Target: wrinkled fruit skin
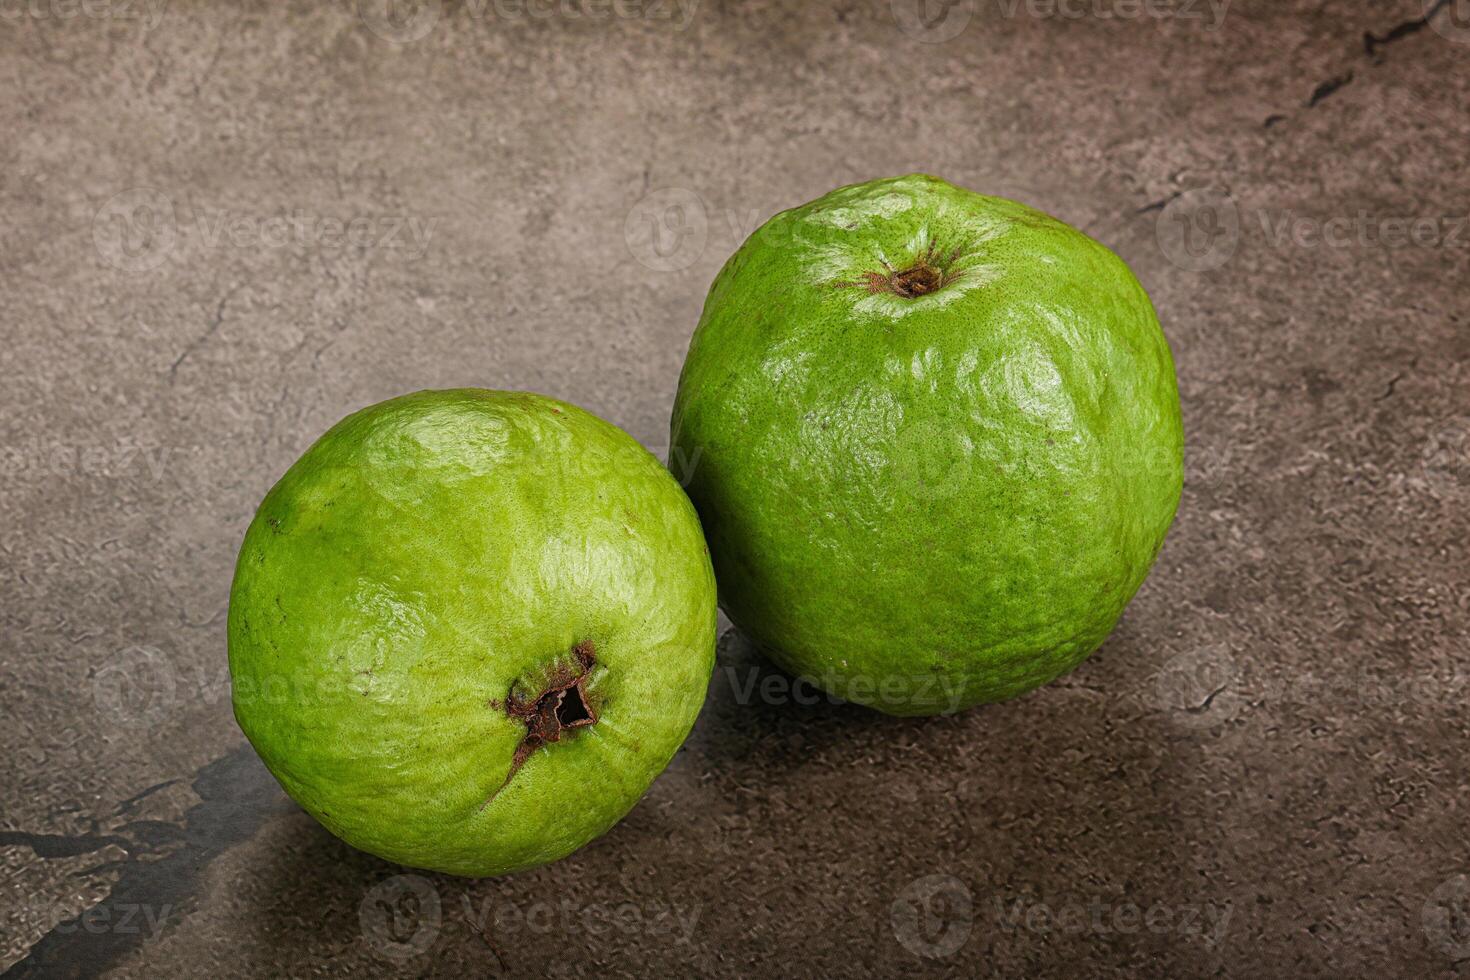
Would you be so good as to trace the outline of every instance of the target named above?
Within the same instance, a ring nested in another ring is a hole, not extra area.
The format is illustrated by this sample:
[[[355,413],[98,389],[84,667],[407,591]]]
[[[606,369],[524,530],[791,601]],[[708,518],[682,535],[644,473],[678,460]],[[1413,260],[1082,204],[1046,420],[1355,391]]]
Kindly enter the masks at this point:
[[[673,458],[692,463],[686,482],[712,548],[722,607],[778,664],[849,700],[902,716],[940,713],[1019,695],[1073,668],[1106,638],[1156,558],[1181,496],[1183,435],[1172,358],[1149,299],[1121,259],[1086,235],[1030,207],[969,192],[933,177],[917,175],[846,187],[771,219],[727,262],[711,289],[683,369],[672,422]]]
[[[713,577],[696,513],[670,474],[627,434],[574,406],[532,394],[467,389],[421,392],[365,408],[332,428],[296,462],[262,502],[240,551],[229,608],[229,654],[236,719],[264,761],[293,799],[347,843],[401,864],[470,876],[507,873],[559,859],[606,831],[635,804],[685,739],[704,699],[713,665],[716,614]]]

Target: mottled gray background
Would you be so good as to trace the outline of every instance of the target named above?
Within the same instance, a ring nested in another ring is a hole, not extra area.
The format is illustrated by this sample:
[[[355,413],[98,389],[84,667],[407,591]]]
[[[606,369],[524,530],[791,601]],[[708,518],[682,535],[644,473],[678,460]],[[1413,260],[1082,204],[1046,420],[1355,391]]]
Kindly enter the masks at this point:
[[[0,962],[19,976],[587,975],[1430,976],[1470,973],[1466,632],[1470,611],[1470,335],[1466,320],[1470,0],[1380,0],[967,0],[921,3],[483,2],[398,8],[101,0],[0,2],[0,203],[3,207],[0,372]],[[1176,354],[1190,446],[1184,503],[1160,562],[1110,642],[1069,678],[1017,701],[938,720],[894,720],[794,693],[726,632],[708,704],[686,748],[624,823],[568,861],[501,881],[417,876],[341,845],[280,795],[231,721],[225,665],[225,600],[236,548],[255,504],[283,469],[331,422],[366,403],[425,386],[529,388],[578,402],[660,451],[680,362],[713,272],[756,223],[838,184],[916,170],[1041,206],[1115,247],[1151,291]]]

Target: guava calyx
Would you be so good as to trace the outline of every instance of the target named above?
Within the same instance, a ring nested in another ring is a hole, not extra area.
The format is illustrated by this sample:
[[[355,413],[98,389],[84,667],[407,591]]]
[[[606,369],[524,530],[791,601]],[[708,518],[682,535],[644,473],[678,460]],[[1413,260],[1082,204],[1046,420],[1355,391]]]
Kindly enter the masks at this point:
[[[595,724],[598,720],[597,712],[587,696],[585,685],[595,661],[595,648],[590,641],[583,641],[574,648],[572,662],[557,665],[544,688],[534,697],[522,698],[513,691],[506,699],[505,710],[510,717],[523,721],[527,727],[527,733],[517,750],[516,757],[519,762],[541,745],[558,741],[570,730]]]
[[[573,648],[571,660],[556,664],[536,694],[531,696],[519,695],[513,686],[503,702],[491,700],[490,707],[503,707],[508,717],[525,723],[527,731],[517,747],[504,781],[481,806],[482,811],[508,785],[528,758],[539,748],[560,741],[571,730],[595,725],[599,719],[596,706],[586,690],[586,683],[596,663],[594,643],[584,640]]]
[[[882,260],[884,272],[868,271],[863,273],[859,283],[838,283],[838,285],[863,286],[871,293],[887,292],[907,299],[915,299],[937,291],[960,276],[961,270],[951,268],[964,250],[957,248],[947,255],[943,255],[935,244],[931,244],[903,269],[896,270],[886,260]]]
[[[600,720],[597,710],[586,689],[586,683],[596,663],[594,643],[584,640],[573,648],[571,659],[555,665],[535,695],[520,695],[513,687],[502,704],[508,716],[525,724],[527,731],[515,751],[511,765],[503,783],[482,806],[488,805],[509,783],[527,759],[539,748],[559,741],[573,730],[594,725]],[[499,707],[502,703],[492,700],[491,707]]]

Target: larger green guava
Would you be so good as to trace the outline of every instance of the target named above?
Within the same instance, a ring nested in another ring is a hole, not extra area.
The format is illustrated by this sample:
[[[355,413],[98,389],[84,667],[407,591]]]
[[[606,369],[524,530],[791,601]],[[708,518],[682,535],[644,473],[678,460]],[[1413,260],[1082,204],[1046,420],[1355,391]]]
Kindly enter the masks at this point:
[[[680,379],[672,423],[674,455],[693,467],[685,479],[710,543],[723,608],[777,663],[841,696],[897,715],[932,714],[1015,696],[1067,672],[1101,644],[1144,579],[1161,546],[1181,496],[1183,440],[1173,361],[1148,296],[1122,261],[1092,238],[1028,206],[970,192],[931,176],[914,175],[846,187],[770,219],[728,261],[711,288]]]
[[[573,406],[533,394],[466,389],[420,392],[366,408],[333,427],[296,462],[262,502],[239,554],[229,609],[229,656],[235,714],[249,740],[292,798],[335,834],[358,848],[406,865],[474,876],[505,873],[558,859],[606,831],[634,805],[684,741],[706,696],[714,655],[716,590],[696,512],[669,473],[625,432]]]

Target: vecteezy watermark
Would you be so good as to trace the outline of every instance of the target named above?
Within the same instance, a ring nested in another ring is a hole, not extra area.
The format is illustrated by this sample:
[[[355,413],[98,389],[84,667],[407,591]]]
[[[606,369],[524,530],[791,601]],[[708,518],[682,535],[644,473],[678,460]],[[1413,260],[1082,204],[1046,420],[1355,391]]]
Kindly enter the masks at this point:
[[[1470,667],[1457,666],[1438,672],[1402,672],[1386,670],[1376,673],[1348,664],[1330,673],[1304,669],[1268,673],[1251,669],[1250,662],[1235,656],[1225,644],[1210,644],[1175,655],[1153,676],[1143,697],[1180,727],[1201,730],[1248,717],[1250,713],[1302,706],[1310,708],[1328,705],[1384,710],[1417,706],[1462,705],[1470,691]]]
[[[368,891],[359,905],[359,922],[364,940],[373,952],[387,960],[402,961],[422,954],[431,948],[439,935],[443,919],[442,903],[437,888],[426,878],[416,875],[397,875],[381,881]]]
[[[890,925],[896,938],[910,952],[929,959],[942,959],[953,955],[966,944],[972,931],[974,919],[973,896],[968,886],[959,878],[944,873],[917,878],[899,892],[890,907]]]
[[[675,31],[684,31],[696,16],[700,0],[466,0],[454,8],[453,16],[471,21],[563,20],[598,23],[633,20],[669,23]],[[359,0],[358,15],[371,32],[386,41],[401,44],[417,41],[429,35],[446,15],[443,0]]]
[[[1240,215],[1235,203],[1227,194],[1207,188],[1182,192],[1168,201],[1159,212],[1155,228],[1156,240],[1164,256],[1176,266],[1187,271],[1199,272],[1210,271],[1224,265],[1234,254],[1240,239]]]
[[[1470,958],[1470,876],[1459,874],[1441,883],[1426,900],[1422,909],[1422,928],[1425,936],[1449,957],[1457,961]]]
[[[1171,658],[1155,676],[1155,691],[1158,703],[1168,714],[1171,720],[1182,727],[1197,729],[1213,727],[1234,718],[1240,707],[1240,694],[1236,686],[1240,671],[1228,648],[1221,643],[1188,651]]]
[[[1185,444],[1184,455],[1185,477],[1186,486],[1196,487],[1223,482],[1239,468],[1236,459],[1239,450],[1229,445],[1202,444],[1198,441],[1191,441]]]
[[[372,681],[370,668],[345,675],[316,673],[303,668],[290,673],[232,676],[224,661],[178,666],[169,655],[157,647],[136,645],[117,650],[89,675],[94,704],[99,713],[114,723],[127,727],[151,726],[164,720],[176,704],[184,703],[212,705],[231,700],[239,704],[260,703],[300,707],[343,704],[360,700]]]
[[[709,245],[715,244],[722,255],[733,252],[749,238],[758,234],[765,243],[792,243],[800,233],[800,224],[792,222],[765,222],[776,209],[754,207],[741,209],[715,206],[700,194],[688,188],[670,186],[647,191],[635,202],[626,215],[624,225],[625,244],[633,258],[646,267],[657,272],[681,271],[690,267],[704,255]]]
[[[168,657],[157,648],[134,646],[117,652],[91,675],[94,702],[99,712],[115,722],[128,726],[153,725],[166,717],[176,698],[178,683],[174,668]]]
[[[689,267],[703,255],[709,236],[709,216],[701,196],[685,188],[671,187],[653,191],[639,200],[626,216],[624,228],[625,241],[631,255],[648,269],[660,272],[678,271]]]
[[[123,271],[142,272],[155,268],[165,260],[175,245],[177,232],[173,203],[165,194],[152,188],[131,188],[113,196],[94,214],[93,225],[94,245],[105,263]]]
[[[971,485],[970,461],[974,458],[971,434],[948,419],[920,418],[914,421],[905,420],[898,429],[890,456],[894,478],[904,494],[918,500],[937,501],[947,500]],[[1004,388],[1009,392],[1030,391],[1026,387],[1028,366],[1017,359],[1005,358],[998,365],[1000,374],[1016,387]]]
[[[1426,9],[1425,18],[1430,27],[1443,37],[1455,43],[1470,44],[1470,0],[1423,0]]]
[[[107,901],[87,907],[38,894],[32,896],[27,904],[30,913],[39,923],[42,928],[63,935],[82,933],[93,935],[145,936],[150,939],[156,938],[165,926],[174,907],[171,903],[157,904]]]
[[[652,454],[661,461],[682,487],[688,489],[703,455],[703,446],[688,448],[678,445],[647,447]]]
[[[977,0],[891,0],[890,7],[896,24],[902,32],[923,43],[941,43],[952,39],[964,31],[976,12]]]
[[[624,239],[629,252],[639,263],[656,272],[680,271],[690,267],[704,255],[712,240],[722,253],[732,252],[757,231],[766,239],[794,234],[796,226],[762,224],[771,212],[755,208],[739,209],[714,207],[695,191],[681,187],[663,187],[645,193],[627,213],[624,224]]]
[[[48,21],[53,20],[68,21],[80,18],[97,21],[136,21],[141,23],[146,31],[154,30],[163,18],[168,0],[0,0],[0,22],[16,23],[23,20]]]
[[[378,250],[396,252],[411,260],[423,257],[441,218],[411,214],[327,215],[297,207],[286,213],[252,214],[220,209],[200,209],[184,218],[170,197],[153,188],[133,188],[113,196],[98,210],[93,221],[93,241],[104,263],[126,272],[145,272],[158,267],[185,242],[191,248],[279,249],[284,248]]]
[[[1180,904],[1157,900],[1065,897],[1044,901],[1027,896],[991,894],[986,905],[995,925],[1006,935],[1023,931],[1040,935],[1055,933],[1116,935],[1153,934],[1198,939],[1213,949],[1224,940],[1233,909],[1228,903],[1194,902]],[[908,950],[927,959],[950,958],[964,946],[972,932],[978,914],[972,889],[962,880],[950,874],[933,874],[913,880],[898,893],[890,908],[890,924],[895,937]]]
[[[993,896],[991,900],[997,925],[1008,934],[1024,930],[1036,934],[1063,933],[1069,934],[1130,935],[1143,933],[1180,936],[1187,940],[1198,939],[1211,948],[1218,947],[1225,937],[1234,910],[1230,905],[1208,902],[1177,904],[1161,901],[1118,901],[1096,897],[1040,901],[1025,897]]]
[[[1259,216],[1261,227],[1273,247],[1322,248],[1470,248],[1470,215],[1382,215],[1361,209],[1352,215],[1340,215],[1325,218],[1301,215],[1289,210],[1275,213],[1263,211]]]
[[[1123,21],[1170,20],[1197,23],[1211,33],[1221,27],[1232,0],[987,0],[998,16],[1006,19]],[[958,37],[971,22],[980,5],[980,0],[891,0],[890,6],[895,22],[904,33],[924,43],[940,43]]]
[[[1422,468],[1426,482],[1443,496],[1470,493],[1470,416],[1457,416],[1435,427],[1426,440],[1421,453]]]
[[[949,676],[937,673],[868,675],[858,672],[828,672],[815,676],[791,677],[753,665],[743,666],[723,665],[714,673],[711,683],[727,683],[736,704],[744,705],[759,704],[777,706],[792,704],[810,706],[824,702],[835,705],[849,702],[870,703],[876,700],[891,705],[911,704],[942,705],[941,714],[952,714],[960,710],[967,692]]]
[[[358,9],[359,17],[371,32],[384,40],[394,43],[409,43],[426,37],[439,21],[443,13],[442,0],[359,0]]]
[[[333,661],[348,664],[344,670],[323,672],[302,667],[289,671],[232,674],[224,662],[178,665],[164,651],[152,646],[131,646],[113,653],[90,676],[95,706],[101,714],[116,723],[130,727],[153,725],[163,720],[177,703],[213,705],[228,700],[237,705],[263,704],[307,709],[359,703],[378,681],[375,672],[381,661],[379,653],[364,657],[360,648],[334,650]]]
[[[1035,19],[1095,20],[1104,21],[1170,20],[1197,24],[1205,31],[1213,32],[1222,25],[1232,0],[995,0],[1007,18],[1026,16]]]
[[[557,901],[537,901],[526,904],[486,899],[477,907],[467,892],[461,898],[465,920],[481,935],[507,936],[519,933],[570,935],[584,933],[594,936],[610,934],[667,937],[676,945],[689,945],[704,908],[699,904],[688,906],[658,901],[639,903],[630,901],[582,903],[568,897]]]
[[[459,903],[466,926],[486,939],[521,933],[567,935],[585,933],[594,937],[611,934],[667,938],[677,945],[689,945],[702,914],[703,905],[684,906],[673,902],[580,902],[570,897],[521,903],[487,898],[477,903],[468,891],[461,894]],[[401,962],[427,953],[440,936],[448,911],[439,889],[424,876],[408,874],[392,876],[376,884],[365,894],[359,906],[359,921],[364,942],[380,957]]]
[[[21,444],[0,446],[0,479],[55,478],[70,476],[92,476],[119,477],[132,472],[145,471],[152,480],[162,480],[170,465],[185,452],[177,447],[147,446],[121,443],[110,445],[78,445],[34,437]]]
[[[1225,193],[1211,189],[1196,189],[1180,193],[1160,207],[1154,231],[1161,252],[1176,267],[1197,273],[1218,269],[1230,261],[1247,235],[1256,237],[1268,247],[1275,249],[1465,249],[1470,248],[1470,214],[1385,214],[1361,209],[1353,213],[1324,216],[1302,214],[1290,209],[1262,210],[1243,215],[1236,202]]]

